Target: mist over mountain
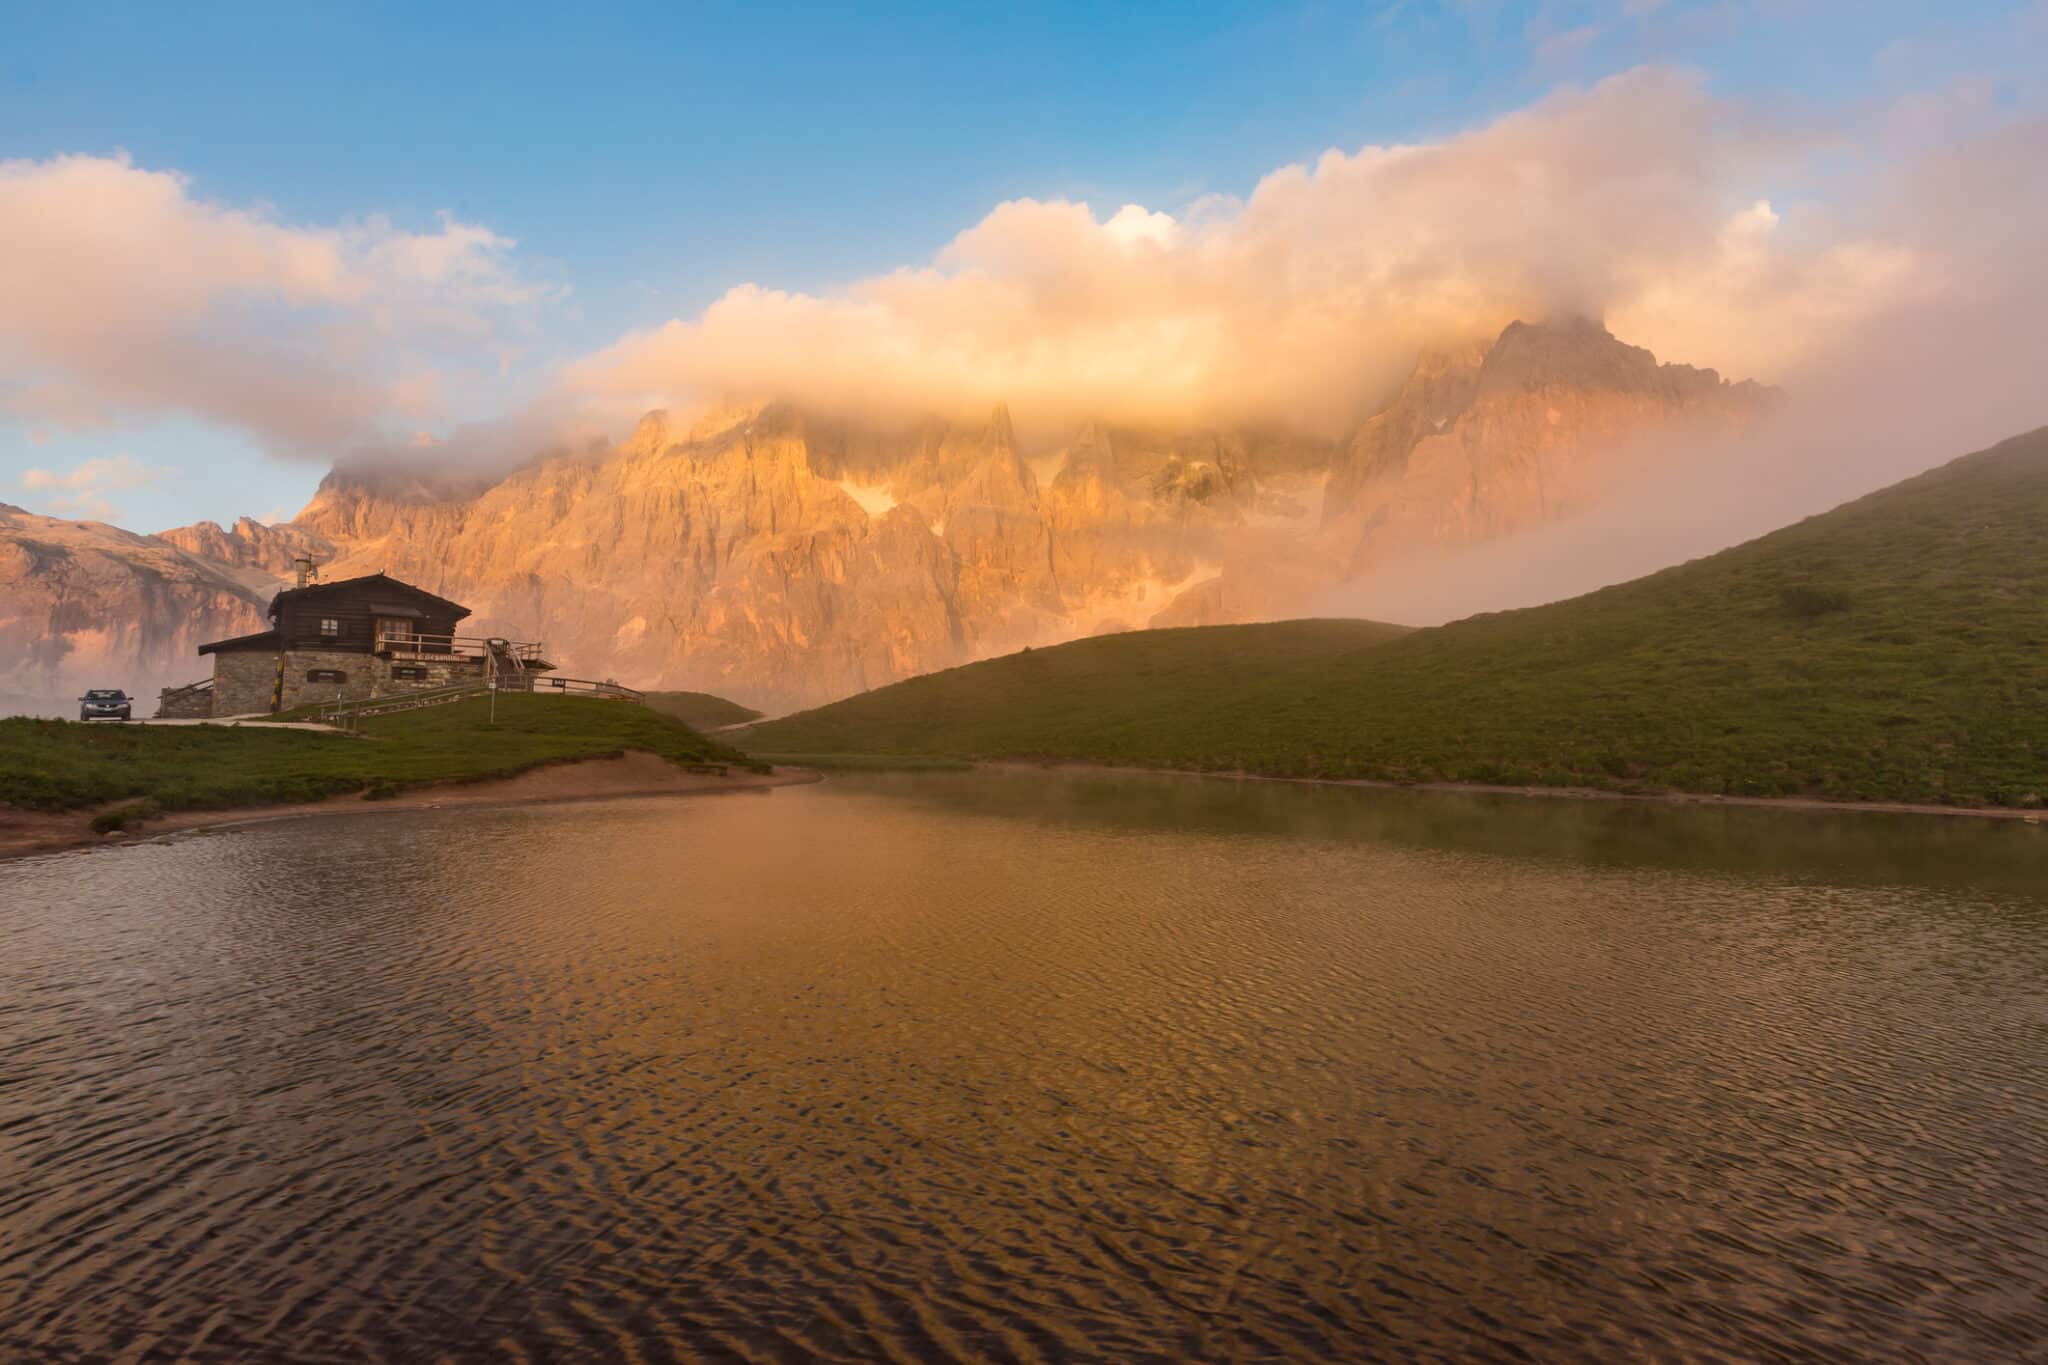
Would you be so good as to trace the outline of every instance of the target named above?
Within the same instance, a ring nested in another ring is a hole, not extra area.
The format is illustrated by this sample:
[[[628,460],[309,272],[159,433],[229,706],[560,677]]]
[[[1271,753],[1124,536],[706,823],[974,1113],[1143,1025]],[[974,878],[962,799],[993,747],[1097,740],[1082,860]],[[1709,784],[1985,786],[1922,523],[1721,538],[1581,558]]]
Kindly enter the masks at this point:
[[[191,553],[161,538],[140,536],[97,522],[76,522],[40,516],[0,503],[0,713],[76,715],[76,698],[88,687],[122,687],[153,704],[155,687],[196,679],[209,671],[195,649],[207,641],[260,629],[270,591],[268,571],[242,572],[233,565]]]
[[[615,447],[547,449],[499,476],[461,468],[431,477],[376,463],[338,467],[290,524],[191,525],[100,550],[107,566],[154,557],[238,593],[211,616],[243,627],[303,553],[329,578],[383,571],[474,607],[476,632],[545,640],[566,672],[650,687],[712,691],[773,711],[809,705],[985,656],[1113,630],[1278,618],[1447,548],[1481,545],[1589,511],[1701,434],[1748,430],[1772,407],[1772,390],[1657,359],[1585,319],[1565,318],[1423,353],[1390,404],[1340,440],[1276,426],[1122,426],[1092,419],[1030,447],[1005,405],[970,423],[935,418],[891,425],[774,404],[729,407],[691,421],[656,411]],[[96,610],[143,612],[147,624],[119,650],[85,643],[70,621],[84,599],[40,569],[20,574],[16,596],[49,640],[18,686],[57,693],[111,673],[139,688],[200,675],[192,634],[167,618],[188,608],[183,598],[140,599],[124,581],[105,580]]]

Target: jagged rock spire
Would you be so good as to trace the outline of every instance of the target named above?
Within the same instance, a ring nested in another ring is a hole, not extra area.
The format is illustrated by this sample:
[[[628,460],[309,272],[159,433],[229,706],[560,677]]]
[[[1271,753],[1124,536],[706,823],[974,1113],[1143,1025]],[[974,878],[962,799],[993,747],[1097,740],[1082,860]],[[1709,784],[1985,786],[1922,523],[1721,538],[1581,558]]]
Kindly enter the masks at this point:
[[[998,401],[993,409],[984,437],[993,449],[1009,452],[1015,451],[1016,443],[1011,416],[1006,402]]]

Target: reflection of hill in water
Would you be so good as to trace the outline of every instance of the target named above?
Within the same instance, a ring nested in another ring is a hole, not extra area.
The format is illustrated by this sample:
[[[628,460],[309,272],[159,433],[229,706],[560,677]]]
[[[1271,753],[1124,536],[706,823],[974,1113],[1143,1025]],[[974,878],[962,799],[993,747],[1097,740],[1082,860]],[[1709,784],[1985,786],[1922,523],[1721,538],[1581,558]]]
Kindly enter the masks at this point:
[[[1682,805],[1645,801],[1427,791],[1275,782],[1173,774],[1064,771],[833,775],[829,781],[920,803],[1011,819],[1122,828],[1346,842],[1375,841],[1409,847],[1632,868],[1852,884],[1958,888],[2039,897],[2048,882],[2048,826],[2010,820],[1737,806]]]

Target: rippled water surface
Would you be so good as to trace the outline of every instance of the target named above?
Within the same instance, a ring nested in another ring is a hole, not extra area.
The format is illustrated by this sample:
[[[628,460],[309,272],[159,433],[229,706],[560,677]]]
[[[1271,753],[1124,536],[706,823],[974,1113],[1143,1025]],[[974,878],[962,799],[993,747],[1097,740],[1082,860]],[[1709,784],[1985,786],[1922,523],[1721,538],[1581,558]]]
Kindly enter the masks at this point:
[[[1423,796],[1162,779],[949,775],[851,779],[764,795],[317,819],[0,866],[0,1354],[9,1359],[1157,1358],[2026,1357],[2048,1349],[2048,828]]]

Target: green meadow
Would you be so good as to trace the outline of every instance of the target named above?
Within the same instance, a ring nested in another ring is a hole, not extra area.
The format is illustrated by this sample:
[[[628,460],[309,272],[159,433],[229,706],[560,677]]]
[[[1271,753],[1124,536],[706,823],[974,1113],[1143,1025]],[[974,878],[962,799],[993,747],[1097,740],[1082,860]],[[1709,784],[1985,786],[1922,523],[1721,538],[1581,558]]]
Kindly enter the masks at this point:
[[[161,726],[22,719],[0,720],[0,803],[36,810],[67,810],[130,800],[133,820],[160,811],[307,801],[360,790],[376,797],[430,783],[503,777],[546,764],[648,751],[681,765],[759,765],[657,710],[622,702],[509,694],[498,697],[494,722],[487,698],[363,719],[357,735],[225,726]],[[109,811],[105,827],[118,827],[132,817]]]
[[[1303,777],[1586,786],[1611,789],[2036,807],[2048,794],[2048,428],[2007,442],[1721,553],[1570,600],[1413,631],[1355,621],[1316,621],[1143,632],[1034,650],[922,677],[740,732],[738,742],[753,751],[1068,760]]]

